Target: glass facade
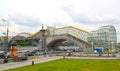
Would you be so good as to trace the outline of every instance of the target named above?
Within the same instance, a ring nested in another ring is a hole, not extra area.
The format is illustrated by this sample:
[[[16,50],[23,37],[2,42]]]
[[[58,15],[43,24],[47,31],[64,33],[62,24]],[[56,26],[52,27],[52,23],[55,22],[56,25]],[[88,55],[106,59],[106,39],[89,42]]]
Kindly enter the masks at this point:
[[[117,38],[116,31],[115,27],[110,25],[106,25],[108,26],[103,26],[98,29],[98,30],[90,32],[88,39],[88,41],[93,42],[94,46],[94,47],[98,47],[109,48],[111,50],[116,49]]]

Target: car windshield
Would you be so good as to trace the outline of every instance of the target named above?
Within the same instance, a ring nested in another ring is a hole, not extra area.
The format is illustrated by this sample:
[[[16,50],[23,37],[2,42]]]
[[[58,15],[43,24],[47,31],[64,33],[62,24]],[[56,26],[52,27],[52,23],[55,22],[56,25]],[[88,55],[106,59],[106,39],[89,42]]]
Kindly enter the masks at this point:
[[[4,51],[0,51],[0,53],[4,53]]]

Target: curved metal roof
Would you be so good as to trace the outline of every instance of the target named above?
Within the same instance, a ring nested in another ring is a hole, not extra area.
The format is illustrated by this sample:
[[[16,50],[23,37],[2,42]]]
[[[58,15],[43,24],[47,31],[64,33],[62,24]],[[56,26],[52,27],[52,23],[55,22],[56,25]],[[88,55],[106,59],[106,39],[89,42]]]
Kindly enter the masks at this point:
[[[19,36],[28,37],[32,34],[26,32],[22,32],[20,33],[19,33],[15,36]]]

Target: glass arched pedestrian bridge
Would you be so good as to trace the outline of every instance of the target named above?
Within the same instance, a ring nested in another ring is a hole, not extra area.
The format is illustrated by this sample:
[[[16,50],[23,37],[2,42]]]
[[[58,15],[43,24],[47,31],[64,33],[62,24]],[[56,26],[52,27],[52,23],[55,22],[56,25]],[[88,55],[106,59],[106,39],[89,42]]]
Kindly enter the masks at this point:
[[[52,36],[53,35],[60,35],[67,34],[72,36],[76,38],[77,39],[83,40],[83,41],[87,42],[87,37],[89,33],[89,32],[86,31],[72,26],[69,26],[61,28],[48,27],[47,32],[47,34]]]

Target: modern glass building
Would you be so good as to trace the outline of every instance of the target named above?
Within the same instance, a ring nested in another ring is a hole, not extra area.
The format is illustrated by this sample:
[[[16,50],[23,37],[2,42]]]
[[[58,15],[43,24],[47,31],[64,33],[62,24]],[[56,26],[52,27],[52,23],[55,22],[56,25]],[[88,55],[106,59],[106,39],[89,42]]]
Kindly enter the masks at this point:
[[[103,26],[99,28],[99,29],[95,31],[91,31],[89,35],[88,40],[89,41],[93,43],[94,47],[100,47],[107,48],[112,51],[113,50],[117,49],[116,48],[117,38],[116,31],[115,27],[111,25],[106,25],[108,26]]]
[[[89,35],[88,36],[88,42],[89,42],[95,46],[93,47],[97,47],[98,45],[98,30],[94,30],[96,31],[91,31]]]

